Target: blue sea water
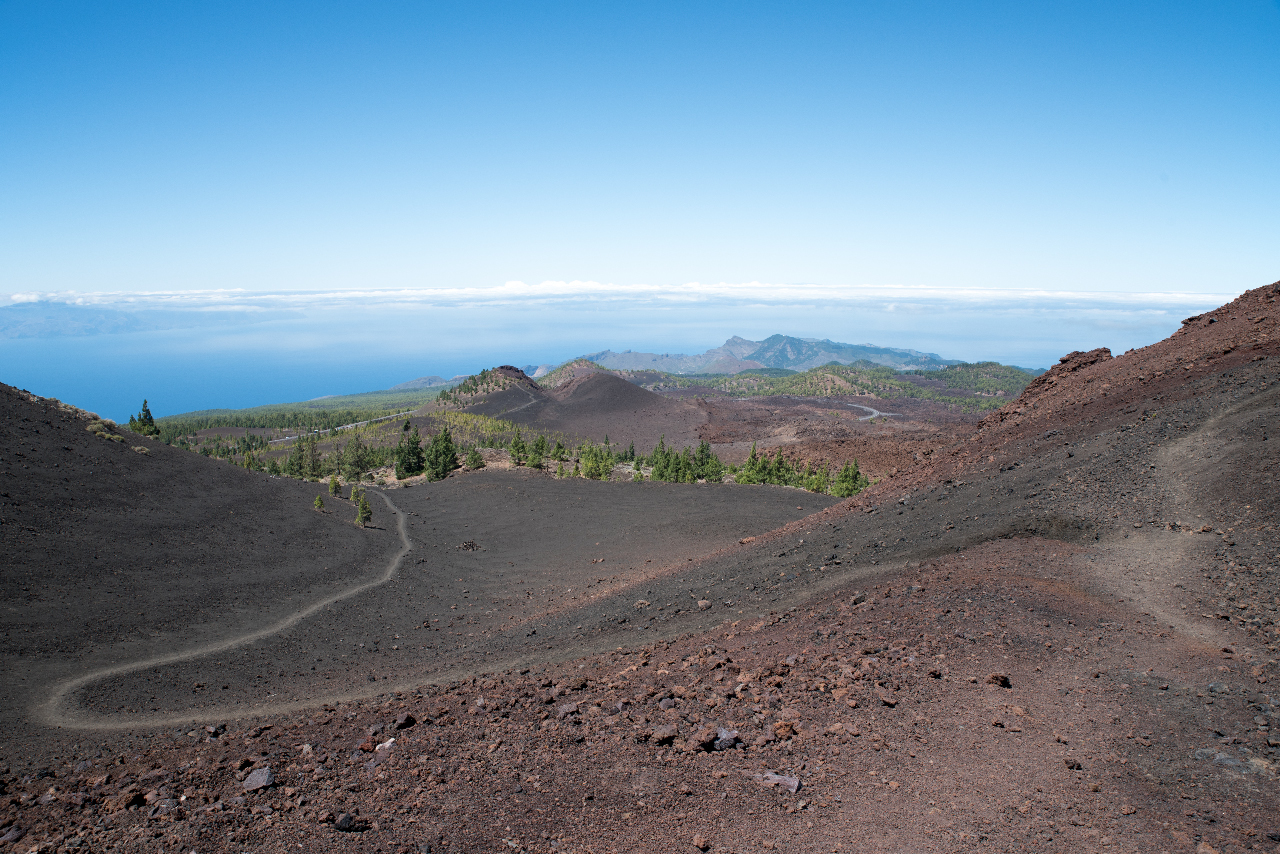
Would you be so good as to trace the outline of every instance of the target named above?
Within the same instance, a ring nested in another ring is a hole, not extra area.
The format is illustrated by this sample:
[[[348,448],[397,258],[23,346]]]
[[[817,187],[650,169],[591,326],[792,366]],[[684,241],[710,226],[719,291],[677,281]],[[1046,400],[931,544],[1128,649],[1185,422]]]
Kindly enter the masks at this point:
[[[0,340],[0,381],[123,421],[146,399],[157,416],[211,408],[238,408],[383,389],[420,376],[468,374],[493,365],[556,363],[602,349],[697,353],[719,345],[734,334],[758,341],[774,333],[920,350],[967,361],[994,360],[1030,368],[1050,366],[1068,351],[1108,345],[1116,353],[1157,341],[1176,329],[1185,306],[1166,311],[1014,308],[914,307],[783,306],[649,307],[588,304],[577,306],[452,307],[379,306],[308,312],[304,317],[233,326],[77,337]]]

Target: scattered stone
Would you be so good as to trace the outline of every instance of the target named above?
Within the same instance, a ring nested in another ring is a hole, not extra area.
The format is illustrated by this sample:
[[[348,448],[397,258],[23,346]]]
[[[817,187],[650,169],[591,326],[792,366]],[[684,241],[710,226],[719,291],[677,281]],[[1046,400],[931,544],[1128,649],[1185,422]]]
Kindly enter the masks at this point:
[[[712,606],[712,601],[704,599],[697,600],[697,606],[699,609],[704,611],[710,609]]]
[[[699,751],[711,752],[715,749],[715,745],[719,735],[719,729],[707,726],[700,729],[692,736],[688,740],[687,748],[691,751]]]
[[[738,731],[734,730],[730,731],[720,726],[717,730],[717,736],[713,744],[715,751],[721,751],[733,749],[740,741]]]
[[[563,720],[569,716],[578,714],[579,706],[578,702],[570,702],[559,705],[556,710],[557,716],[557,720]]]
[[[652,732],[652,740],[661,745],[668,745],[672,743],[678,734],[678,727],[674,724],[668,724],[655,727]]]
[[[272,786],[275,782],[274,771],[269,767],[262,767],[251,772],[245,779],[242,784],[245,791],[254,791]]]
[[[413,727],[417,722],[414,716],[406,712],[397,717],[394,725],[396,730],[403,730]]]
[[[701,834],[696,834],[693,838],[692,843],[694,847],[701,851],[707,851],[710,847],[711,844],[707,837]]]
[[[753,779],[766,785],[771,787],[778,786],[783,788],[793,794],[797,793],[801,787],[801,783],[798,777],[783,775],[772,771],[768,771],[761,774],[757,774],[753,775]]]
[[[1120,809],[1121,815],[1132,815],[1136,813],[1136,808],[1129,804],[1123,804]]]
[[[1003,688],[1012,688],[1011,680],[1007,674],[995,672],[989,675],[986,680],[987,684],[994,685]]]

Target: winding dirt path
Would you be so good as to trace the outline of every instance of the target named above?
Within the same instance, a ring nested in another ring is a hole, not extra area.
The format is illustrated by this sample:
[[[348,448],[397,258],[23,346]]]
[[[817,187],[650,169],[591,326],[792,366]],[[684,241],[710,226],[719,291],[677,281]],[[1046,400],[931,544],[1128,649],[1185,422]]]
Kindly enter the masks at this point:
[[[34,718],[50,726],[73,729],[122,730],[146,726],[179,724],[207,718],[217,709],[234,716],[265,713],[263,708],[219,707],[201,710],[198,714],[161,716],[133,715],[108,719],[65,708],[69,695],[100,680],[159,666],[168,665],[230,650],[276,635],[329,606],[389,582],[400,568],[405,557],[412,551],[413,545],[407,534],[405,513],[383,493],[378,493],[396,517],[401,546],[379,576],[359,583],[303,607],[274,623],[253,631],[176,652],[103,667],[54,684],[47,698],[32,709]],[[310,698],[305,705],[314,705],[328,698]],[[282,710],[282,706],[272,706],[273,710]]]

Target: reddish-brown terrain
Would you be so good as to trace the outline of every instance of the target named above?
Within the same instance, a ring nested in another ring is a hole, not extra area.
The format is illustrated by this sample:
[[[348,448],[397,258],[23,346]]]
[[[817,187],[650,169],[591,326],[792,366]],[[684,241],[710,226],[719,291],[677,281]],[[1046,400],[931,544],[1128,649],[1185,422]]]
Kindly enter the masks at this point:
[[[1280,545],[1275,533],[1280,284],[1251,291],[1163,342],[1120,356],[1073,353],[1006,408],[955,434],[860,422],[836,440],[882,455],[884,480],[845,503],[777,487],[563,482],[514,470],[458,474],[438,484],[388,491],[369,530],[353,528],[345,501],[323,514],[297,510],[313,491],[153,444],[146,455],[86,432],[82,416],[6,391],[3,526],[6,700],[0,838],[22,850],[495,851],[1275,851],[1280,845],[1276,698]],[[106,573],[86,561],[94,543],[111,561]],[[114,638],[105,628],[127,617],[136,634]],[[147,479],[145,465],[169,472],[167,484]],[[205,554],[209,575],[186,558]]]

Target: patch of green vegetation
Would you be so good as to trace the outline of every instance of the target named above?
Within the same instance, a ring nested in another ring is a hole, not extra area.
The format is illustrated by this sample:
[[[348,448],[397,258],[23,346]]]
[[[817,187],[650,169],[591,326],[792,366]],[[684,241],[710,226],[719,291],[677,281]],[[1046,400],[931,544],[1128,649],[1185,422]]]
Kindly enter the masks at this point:
[[[163,441],[171,443],[202,430],[225,428],[287,429],[302,432],[324,431],[399,414],[415,409],[435,399],[440,392],[436,390],[408,390],[404,391],[379,391],[360,394],[328,397],[310,401],[268,405],[237,410],[225,409],[202,410],[159,418],[154,422]]]
[[[911,370],[903,372],[904,375],[912,375],[943,383],[947,387],[989,396],[1001,396],[1012,400],[1035,378],[1033,374],[1016,367],[993,362],[978,363],[953,365],[934,371]]]
[[[754,443],[747,460],[735,473],[735,482],[745,484],[770,484],[802,488],[812,492],[844,498],[857,494],[869,485],[867,478],[860,473],[856,459],[846,463],[839,471],[834,473],[824,461],[814,468],[807,461],[802,468],[793,464],[785,457],[780,448],[772,459],[766,454],[759,454]]]
[[[652,467],[650,477],[654,480],[681,483],[695,483],[700,480],[715,483],[721,482],[728,469],[712,451],[709,443],[703,440],[696,451],[687,446],[679,452],[665,445],[664,436],[647,460]]]

